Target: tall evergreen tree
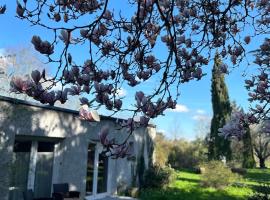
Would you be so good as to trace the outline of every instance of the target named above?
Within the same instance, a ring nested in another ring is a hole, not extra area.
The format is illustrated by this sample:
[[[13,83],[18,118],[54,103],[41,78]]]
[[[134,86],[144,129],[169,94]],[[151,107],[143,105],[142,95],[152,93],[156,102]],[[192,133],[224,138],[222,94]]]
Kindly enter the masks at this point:
[[[230,141],[222,136],[219,135],[218,129],[224,126],[231,113],[231,108],[227,89],[224,78],[224,74],[221,72],[222,62],[219,55],[217,53],[214,60],[214,64],[212,72],[212,80],[211,89],[212,97],[213,117],[211,123],[210,137],[209,144],[209,159],[219,159],[224,156],[227,160],[231,160],[231,154]]]
[[[246,130],[246,131],[242,138],[241,143],[243,144],[243,148],[241,152],[235,152],[237,153],[241,153],[242,157],[242,167],[247,168],[254,168],[256,165],[255,158],[254,160],[253,147],[251,133],[250,127],[247,124],[245,128]],[[236,102],[231,102],[232,112],[244,112],[243,108],[237,106]]]
[[[248,125],[246,128],[246,132],[243,137],[243,160],[242,167],[247,168],[252,168],[256,167],[256,164],[253,153],[253,148],[251,134],[250,128]]]

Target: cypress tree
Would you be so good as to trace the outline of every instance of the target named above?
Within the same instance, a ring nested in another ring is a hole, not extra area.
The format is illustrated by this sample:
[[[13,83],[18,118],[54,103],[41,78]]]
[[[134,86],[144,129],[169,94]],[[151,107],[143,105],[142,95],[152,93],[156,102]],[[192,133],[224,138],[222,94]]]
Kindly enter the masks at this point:
[[[221,73],[221,69],[222,61],[217,53],[214,59],[214,65],[212,71],[212,82],[211,87],[212,99],[213,117],[211,122],[211,126],[209,142],[209,160],[213,159],[217,160],[224,156],[227,160],[231,160],[232,153],[230,146],[230,141],[222,136],[219,135],[218,129],[224,126],[227,120],[231,114],[231,108],[227,89],[224,78],[224,74]]]
[[[247,168],[252,168],[256,167],[256,164],[253,153],[253,148],[251,136],[250,129],[248,125],[246,128],[246,132],[243,137],[243,160],[242,167]]]
[[[252,168],[256,167],[256,163],[254,158],[253,149],[252,139],[251,134],[250,128],[247,124],[245,127],[245,129],[246,131],[242,138],[243,148],[242,152],[241,152],[243,160],[242,161],[242,167],[247,168]],[[232,111],[233,112],[239,111],[244,113],[244,109],[236,105],[236,102],[233,102],[231,103]]]

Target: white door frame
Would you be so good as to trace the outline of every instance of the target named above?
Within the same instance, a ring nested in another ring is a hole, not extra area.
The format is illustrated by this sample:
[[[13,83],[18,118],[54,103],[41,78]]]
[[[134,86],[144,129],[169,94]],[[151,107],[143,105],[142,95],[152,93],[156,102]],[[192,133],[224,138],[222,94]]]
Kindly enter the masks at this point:
[[[93,194],[85,197],[86,200],[91,200],[98,199],[106,197],[109,193],[108,192],[108,179],[105,181],[107,181],[106,186],[106,192],[102,193],[97,193],[98,177],[98,173],[99,159],[99,155],[102,151],[103,148],[101,144],[99,143],[94,143],[95,145],[95,152],[94,165],[93,182],[93,190],[92,188]],[[108,169],[107,171],[107,177],[108,175]]]
[[[36,140],[32,140],[30,155],[29,167],[28,176],[27,185],[27,189],[31,189],[34,192],[36,173],[36,168],[38,152],[38,142],[40,142]],[[56,159],[55,155],[56,143],[54,146],[53,156],[53,160],[52,177],[52,182],[53,182],[54,167],[55,159]],[[53,190],[52,189],[53,184],[51,183],[51,194]]]
[[[27,189],[32,189],[32,191],[34,191],[35,175],[36,169],[37,157],[38,141],[32,141],[30,156],[29,168],[28,177],[27,185]]]

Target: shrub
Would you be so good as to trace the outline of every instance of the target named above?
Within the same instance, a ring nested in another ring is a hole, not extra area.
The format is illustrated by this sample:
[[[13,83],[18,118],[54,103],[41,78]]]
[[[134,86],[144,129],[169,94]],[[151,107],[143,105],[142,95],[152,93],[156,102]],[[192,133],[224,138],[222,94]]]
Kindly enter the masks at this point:
[[[231,168],[231,171],[234,173],[236,173],[240,175],[246,175],[247,174],[247,170],[244,168]]]
[[[201,183],[203,186],[208,187],[212,187],[220,189],[222,189],[228,186],[234,182],[236,181],[239,176],[239,175],[232,173],[231,169],[230,168],[225,166],[222,162],[218,161],[211,161],[203,165],[204,171],[202,172]]]
[[[178,140],[174,140],[173,145],[170,150],[169,148],[168,160],[168,164],[170,164],[173,168],[178,169],[192,169],[198,166],[198,164],[206,160],[206,146],[203,142],[202,140],[198,139],[194,141],[190,142],[182,139]]]
[[[176,179],[176,175],[174,170],[170,167],[161,167],[157,165],[151,167],[145,171],[143,188],[163,188],[167,186],[171,183]]]
[[[139,195],[139,188],[135,187],[131,187],[127,189],[126,196],[132,197],[133,198],[137,198]]]

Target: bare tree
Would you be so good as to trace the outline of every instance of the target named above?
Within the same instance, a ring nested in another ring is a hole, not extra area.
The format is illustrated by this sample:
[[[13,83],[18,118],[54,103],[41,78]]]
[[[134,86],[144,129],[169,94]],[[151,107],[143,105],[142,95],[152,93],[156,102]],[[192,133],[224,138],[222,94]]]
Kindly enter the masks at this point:
[[[10,84],[9,84],[12,78],[12,76],[17,75],[24,75],[29,77],[30,76],[32,71],[36,69],[42,70],[41,69],[45,68],[45,64],[42,62],[40,57],[31,47],[27,46],[20,46],[18,47],[9,47],[1,50],[0,57],[0,87],[1,95],[8,96],[15,96],[15,94],[10,92]],[[26,99],[28,95],[17,95],[16,98],[21,98]]]
[[[256,156],[259,160],[260,169],[261,168],[266,168],[265,162],[270,156],[270,141],[269,128],[270,122],[268,121],[264,121],[259,124],[261,125],[253,126],[252,131],[253,142],[254,150]]]

